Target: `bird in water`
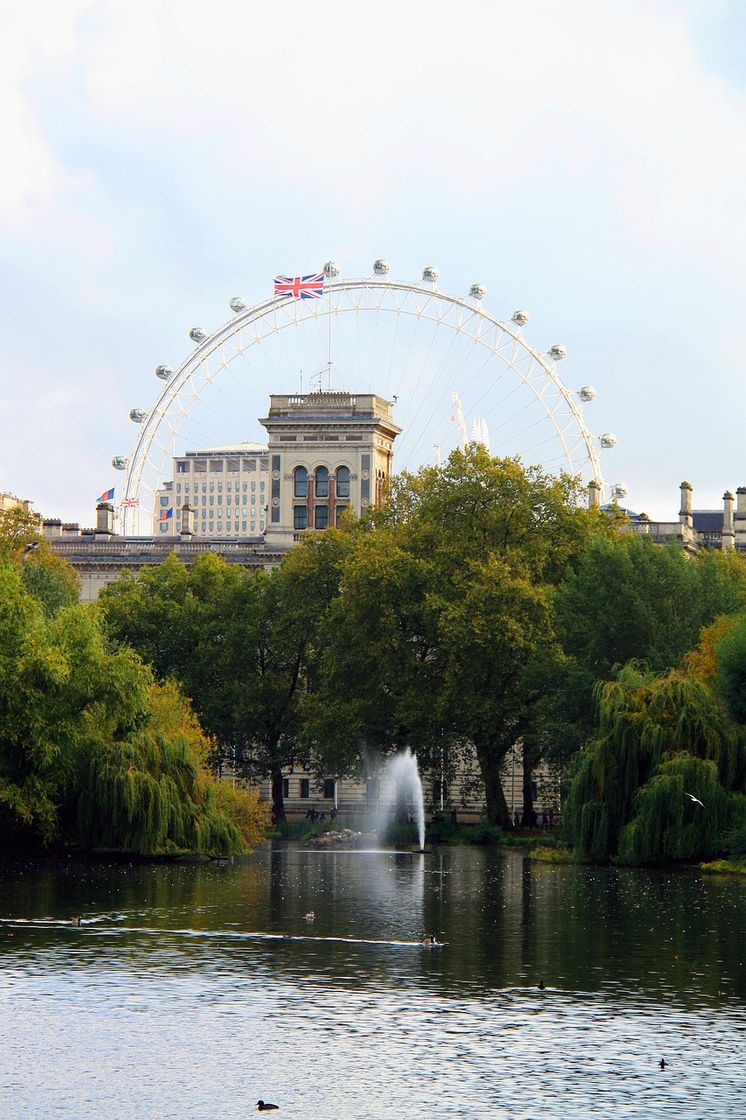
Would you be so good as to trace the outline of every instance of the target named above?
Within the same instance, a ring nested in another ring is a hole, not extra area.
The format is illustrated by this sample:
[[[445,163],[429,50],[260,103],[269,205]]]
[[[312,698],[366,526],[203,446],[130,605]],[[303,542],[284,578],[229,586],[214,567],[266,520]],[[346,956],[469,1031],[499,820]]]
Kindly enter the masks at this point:
[[[690,798],[691,801],[700,805],[704,809],[703,803],[696,797],[690,793],[685,791],[685,795]]]
[[[661,1070],[664,1070],[668,1064],[664,1058],[661,1058],[659,1065]]]
[[[306,922],[313,922],[315,919],[315,914],[313,911],[309,911],[304,917]]]
[[[545,984],[542,978],[539,982],[538,987],[539,990],[545,990]]]
[[[424,937],[421,943],[424,946],[433,946],[437,944],[437,942],[434,934],[429,934]]]
[[[265,1111],[278,1110],[279,1106],[268,1102],[264,1102],[261,1098],[257,1103],[257,1111]]]
[[[73,926],[81,926],[82,924],[82,917],[78,916],[78,917],[73,918],[72,923]]]

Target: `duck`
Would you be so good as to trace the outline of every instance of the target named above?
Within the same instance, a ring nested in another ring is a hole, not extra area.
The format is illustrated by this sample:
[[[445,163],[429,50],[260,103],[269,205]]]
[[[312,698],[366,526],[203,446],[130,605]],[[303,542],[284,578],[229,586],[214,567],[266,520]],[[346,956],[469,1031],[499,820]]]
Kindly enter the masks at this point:
[[[82,917],[79,916],[72,919],[72,925],[75,926],[80,926],[84,923]]]
[[[664,1058],[661,1058],[659,1064],[660,1070],[664,1070],[668,1064]]]
[[[266,1111],[277,1110],[280,1108],[275,1104],[267,1102],[260,1099],[257,1103],[257,1111]]]
[[[305,921],[309,922],[313,922],[315,919],[315,913],[312,911],[308,911],[304,917]]]
[[[424,937],[421,943],[424,946],[433,946],[437,944],[437,942],[434,934],[429,934]]]

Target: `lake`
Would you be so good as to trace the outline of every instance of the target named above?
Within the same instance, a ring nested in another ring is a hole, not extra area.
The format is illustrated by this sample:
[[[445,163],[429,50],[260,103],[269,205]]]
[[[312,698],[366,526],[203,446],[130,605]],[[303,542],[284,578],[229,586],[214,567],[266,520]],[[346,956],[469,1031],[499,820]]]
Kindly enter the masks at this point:
[[[696,873],[532,864],[518,849],[442,848],[427,855],[311,852],[279,842],[241,860],[203,865],[6,861],[0,875],[0,1115],[3,1120],[150,1120],[236,1120],[254,1113],[258,1098],[280,1104],[279,1120],[426,1120],[437,1117],[520,1120],[586,1118],[732,1118],[746,1115],[746,973],[744,969],[745,881]],[[432,931],[443,946],[429,950],[418,942]]]

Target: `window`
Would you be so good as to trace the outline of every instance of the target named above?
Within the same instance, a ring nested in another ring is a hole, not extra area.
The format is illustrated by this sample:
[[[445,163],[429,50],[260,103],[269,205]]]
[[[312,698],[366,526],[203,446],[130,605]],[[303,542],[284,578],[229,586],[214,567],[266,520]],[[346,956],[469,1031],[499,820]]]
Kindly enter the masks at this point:
[[[326,799],[333,799],[335,795],[335,779],[324,779],[323,784],[323,797]]]
[[[217,498],[217,502],[218,506],[222,506],[223,502],[223,495],[219,494]]]
[[[335,522],[337,526],[341,525],[344,515],[349,508],[348,504],[342,504],[335,507]]]
[[[350,472],[349,468],[343,466],[338,468],[336,475],[336,496],[340,498],[349,498],[350,494]]]
[[[214,492],[215,486],[214,482],[212,482],[209,484],[209,488],[211,493]]]
[[[206,523],[202,521],[201,525],[201,529],[203,536],[206,532]]]
[[[329,470],[325,467],[317,467],[315,474],[315,496],[318,498],[328,498],[329,494]]]
[[[306,505],[296,505],[294,508],[294,529],[299,530],[305,530],[308,526],[308,511]]]
[[[247,521],[243,520],[245,521],[242,521],[242,531],[246,531],[247,529]]]
[[[301,466],[296,468],[293,475],[294,479],[294,496],[304,498],[308,496],[308,470]]]
[[[289,798],[289,778],[284,778],[282,783],[283,791],[282,789],[283,794],[283,798]]]
[[[210,459],[209,462],[209,469],[210,473],[223,473],[224,469],[224,463],[223,459]]]
[[[317,505],[314,510],[314,525],[316,529],[324,529],[328,527],[329,511],[329,507],[326,505]]]
[[[176,491],[179,492],[181,491],[181,485],[182,484],[178,483],[176,485]]]
[[[256,525],[255,526],[255,521],[251,521],[250,526],[250,528],[252,532],[255,531]]]
[[[218,482],[217,487],[218,491],[221,492],[222,492],[223,488],[223,486],[222,482]]]
[[[190,485],[189,483],[185,483],[184,486],[184,491],[187,493],[189,493],[190,489]]]
[[[260,484],[260,490],[264,492],[265,488],[266,485],[264,481],[261,481]]]
[[[308,799],[310,796],[310,780],[307,778],[300,778],[300,799]]]
[[[257,467],[257,461],[255,458],[243,459],[243,469],[246,471],[256,471]]]
[[[206,483],[202,483],[202,492],[203,494],[206,493],[207,484]]]
[[[209,500],[210,507],[211,506],[213,506],[215,500],[213,495],[210,495]]]
[[[163,507],[167,507],[168,505],[169,500],[168,496],[162,496],[160,499],[160,505]]]
[[[166,533],[168,530],[168,525],[166,524],[162,524],[159,526],[161,534],[162,533]]]
[[[261,472],[269,472],[269,462],[268,458],[260,460],[260,468]]]
[[[190,467],[189,461],[177,461],[177,473],[189,473]]]

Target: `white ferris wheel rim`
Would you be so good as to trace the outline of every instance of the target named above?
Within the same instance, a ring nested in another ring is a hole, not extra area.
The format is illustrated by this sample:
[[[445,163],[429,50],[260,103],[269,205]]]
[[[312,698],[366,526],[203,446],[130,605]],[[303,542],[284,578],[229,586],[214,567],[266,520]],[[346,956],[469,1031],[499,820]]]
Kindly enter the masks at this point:
[[[381,312],[416,316],[452,330],[473,340],[500,358],[531,391],[544,409],[566,456],[570,473],[576,474],[589,465],[591,478],[602,487],[603,481],[595,438],[585,424],[581,408],[558,374],[555,360],[528,344],[519,325],[503,321],[483,307],[481,298],[456,296],[439,290],[434,283],[401,281],[378,275],[361,278],[325,277],[323,298],[310,300],[290,299],[285,295],[275,295],[252,306],[245,307],[202,340],[169,377],[152,408],[148,411],[126,466],[125,500],[128,504],[121,509],[125,536],[130,518],[137,521],[141,486],[148,463],[154,476],[161,476],[166,459],[173,455],[173,443],[192,406],[199,400],[200,393],[236,358],[274,334],[307,321],[354,312]],[[530,363],[537,363],[541,377],[553,386],[557,404],[561,402],[567,409],[574,439],[571,449],[568,445],[568,425],[561,429],[557,419],[557,406],[533,382]],[[341,296],[352,293],[380,293],[378,305],[341,305]],[[500,352],[505,344],[518,348],[523,359],[529,359],[528,372]],[[230,354],[220,352],[234,337],[247,334],[245,342]],[[255,330],[252,338],[250,328],[263,325],[274,316],[276,321],[262,334]],[[586,450],[578,469],[571,456],[579,446]],[[384,297],[401,295],[401,305],[385,306]],[[203,372],[203,384],[194,389],[198,373]],[[502,345],[489,342],[489,335],[502,339]],[[158,464],[153,455],[154,444],[161,455]],[[160,440],[163,425],[167,428],[165,443]],[[404,306],[409,298],[415,301],[414,307]]]

